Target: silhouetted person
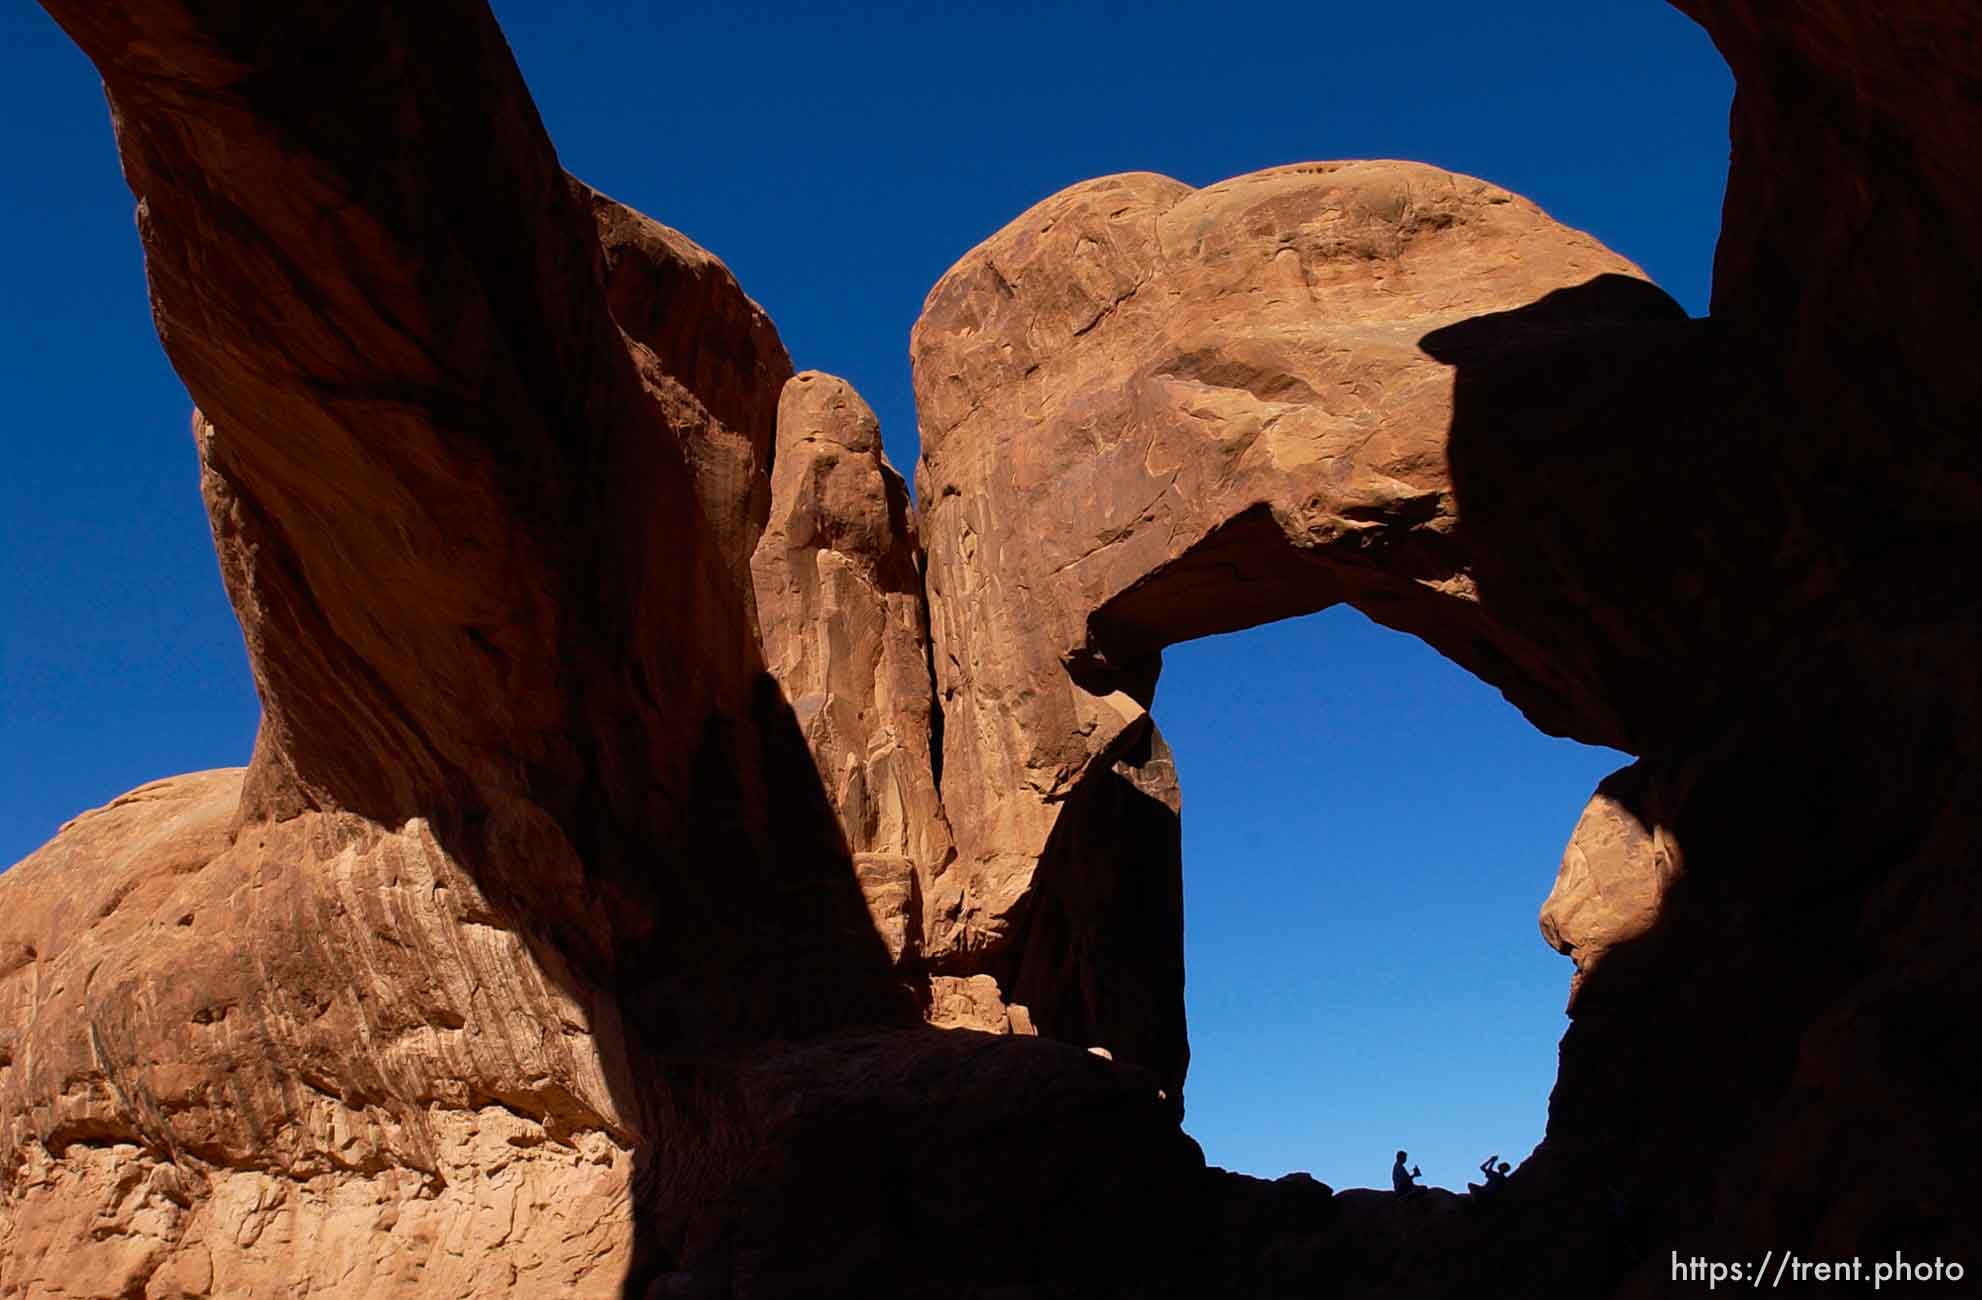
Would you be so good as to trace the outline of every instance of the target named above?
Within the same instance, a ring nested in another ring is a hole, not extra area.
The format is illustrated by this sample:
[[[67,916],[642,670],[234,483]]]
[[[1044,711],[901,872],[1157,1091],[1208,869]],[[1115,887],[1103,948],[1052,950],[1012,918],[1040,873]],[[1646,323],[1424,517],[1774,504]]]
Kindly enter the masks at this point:
[[[1468,1192],[1483,1198],[1499,1193],[1506,1181],[1511,1167],[1506,1161],[1500,1161],[1496,1167],[1497,1155],[1491,1155],[1479,1166],[1486,1181],[1482,1184],[1467,1183]]]
[[[1392,1171],[1393,1190],[1401,1200],[1423,1193],[1426,1189],[1413,1181],[1421,1176],[1421,1169],[1414,1167],[1407,1168],[1408,1152],[1399,1149]]]

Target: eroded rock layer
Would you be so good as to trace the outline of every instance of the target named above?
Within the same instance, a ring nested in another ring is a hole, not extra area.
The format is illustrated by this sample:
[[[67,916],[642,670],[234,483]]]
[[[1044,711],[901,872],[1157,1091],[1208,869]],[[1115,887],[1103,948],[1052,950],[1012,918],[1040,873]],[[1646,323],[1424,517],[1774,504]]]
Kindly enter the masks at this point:
[[[1144,1227],[1172,1222],[1202,1164],[1150,1075],[1062,1044],[920,1029],[916,996],[870,915],[849,841],[908,875],[946,859],[928,752],[930,698],[911,530],[873,447],[834,473],[822,448],[798,449],[778,535],[812,571],[876,584],[792,611],[865,655],[867,597],[890,632],[862,733],[805,734],[762,653],[749,562],[770,515],[776,408],[790,366],[767,319],[708,253],[563,175],[487,9],[467,2],[355,12],[245,11],[195,2],[50,8],[102,69],[141,226],[160,337],[194,397],[203,491],[265,714],[249,769],[153,786],[75,824],[7,879],[0,1090],[11,1144],[0,1172],[1,1287],[154,1296],[363,1290],[367,1294],[851,1293],[880,1268],[957,1295],[985,1279],[1105,1272]],[[865,802],[820,781],[845,740],[875,779]],[[1028,1248],[1014,1265],[1002,1236],[960,1244],[959,1229],[996,1218]],[[855,436],[837,414],[793,436]],[[856,687],[838,662],[824,672],[827,695]]]
[[[606,1076],[625,1059],[615,1001],[568,980],[558,954],[515,929],[417,818],[392,831],[348,814],[314,813],[233,833],[243,773],[233,769],[155,782],[68,824],[49,846],[7,872],[0,931],[0,1104],[7,1160],[0,1172],[0,1294],[103,1296],[426,1293],[615,1295],[630,1258],[635,1115],[621,1112],[629,1081]]]
[[[1129,989],[1171,989],[1180,978],[1177,862],[1174,779],[1148,716],[1163,644],[1353,601],[1381,620],[1417,633],[1505,690],[1546,726],[1621,745],[1634,738],[1611,689],[1624,659],[1653,649],[1607,635],[1589,586],[1542,589],[1503,580],[1507,546],[1542,544],[1544,564],[1572,547],[1503,507],[1501,486],[1467,481],[1483,459],[1504,471],[1505,450],[1476,452],[1470,441],[1524,442],[1544,455],[1558,427],[1456,429],[1465,380],[1443,338],[1488,320],[1477,349],[1521,361],[1569,339],[1623,371],[1647,330],[1685,331],[1684,315],[1628,263],[1503,189],[1415,164],[1367,161],[1282,167],[1198,190],[1152,175],[1093,180],[1042,202],[971,253],[933,289],[912,343],[924,446],[919,480],[936,668],[945,720],[944,797],[958,840],[963,908],[930,935],[930,948],[993,972],[1056,969],[1055,984],[1108,989],[1064,1031],[1137,1058],[1176,1077],[1184,1059],[1181,1010],[1157,1018]],[[1093,892],[1104,875],[1113,917],[1064,923],[1048,895],[1067,887]]]
[[[779,394],[793,373],[791,361],[769,316],[744,291],[719,259],[680,233],[581,184],[580,192],[594,219],[604,260],[604,288],[613,319],[622,331],[647,393],[661,408],[664,423],[675,432],[694,478],[709,536],[743,592],[750,592],[749,560],[768,519],[772,501],[769,469],[775,449]]]
[[[31,1292],[65,1273],[118,1279],[119,1292],[291,1287],[360,1276],[386,1295],[429,1266],[476,1294],[598,1293],[736,1248],[735,1223],[710,1216],[733,1198],[771,1121],[752,1099],[774,1043],[917,1021],[872,924],[810,754],[758,648],[747,564],[765,520],[775,403],[790,366],[770,324],[711,256],[564,175],[493,20],[482,4],[270,11],[168,3],[49,7],[101,68],[139,218],[159,335],[196,401],[203,492],[265,715],[247,773],[204,779],[183,815],[178,786],[80,822],[5,883],[22,939],[7,974],[9,1122],[20,1139],[4,1169],[10,1279]],[[144,885],[86,918],[69,900],[124,872]],[[185,824],[186,843],[155,844],[150,815]]]
[[[938,283],[912,339],[923,438],[918,525],[851,388],[792,366],[767,318],[709,253],[564,175],[484,5],[246,7],[203,0],[45,1],[104,74],[165,347],[196,401],[203,492],[265,713],[250,767],[158,781],[77,820],[0,883],[0,1294],[842,1296],[1667,1295],[1670,1255],[1982,1259],[1976,1203],[1982,708],[1977,580],[1982,372],[1965,363],[1982,291],[1977,19],[1962,5],[1686,0],[1737,70],[1733,169],[1711,321],[1691,321],[1625,261],[1494,185],[1407,163],[1281,167],[1197,190],[1145,173],[1080,184],[1021,215]],[[1151,714],[1165,644],[1346,602],[1426,640],[1501,689],[1542,728],[1633,751],[1577,822],[1541,922],[1577,966],[1548,1138],[1488,1214],[1439,1194],[1413,1201],[1211,1172],[1176,1124],[1185,1068],[1177,777]]]
[[[1454,1294],[1525,1269],[1535,1293],[1665,1294],[1669,1243],[1714,1258],[1794,1238],[1837,1256],[1973,1256],[1981,1217],[1960,1173],[1977,1155],[1973,1053],[1946,1054],[1930,1024],[1973,1026],[1975,887],[1978,607],[1968,553],[1977,543],[1977,373],[1945,351],[1975,333],[1974,162],[1953,142],[1977,127],[1973,19],[1949,6],[1694,5],[1743,77],[1713,320],[1691,321],[1626,263],[1492,186],[1405,163],[1332,163],[1277,169],[1198,190],[1147,174],[1104,178],[1051,197],[969,254],[931,293],[913,343],[924,440],[919,486],[945,744],[942,780],[966,894],[958,925],[931,945],[995,975],[1058,964],[1057,986],[1166,992],[1175,976],[1175,940],[1101,950],[1063,921],[1065,883],[1115,879],[1123,812],[1089,813],[1149,737],[1163,645],[1349,601],[1493,682],[1541,728],[1643,755],[1604,783],[1577,826],[1543,913],[1544,935],[1578,963],[1548,1136],[1491,1241],[1426,1219],[1412,1249],[1436,1239],[1474,1263],[1425,1265],[1402,1294]],[[1345,1206],[1342,1235],[1318,1234],[1315,1272],[1383,1270],[1368,1217]],[[1153,847],[1136,879],[1167,893],[1176,860]],[[1181,1039],[1142,1045],[1131,1058],[1168,1071]]]
[[[936,789],[931,742],[935,727],[920,557],[906,485],[883,456],[878,421],[851,386],[830,375],[807,371],[785,384],[778,407],[776,460],[770,482],[771,522],[751,561],[766,664],[785,692],[845,832],[874,921],[896,963],[919,958],[926,906],[942,907],[939,883],[953,853]]]

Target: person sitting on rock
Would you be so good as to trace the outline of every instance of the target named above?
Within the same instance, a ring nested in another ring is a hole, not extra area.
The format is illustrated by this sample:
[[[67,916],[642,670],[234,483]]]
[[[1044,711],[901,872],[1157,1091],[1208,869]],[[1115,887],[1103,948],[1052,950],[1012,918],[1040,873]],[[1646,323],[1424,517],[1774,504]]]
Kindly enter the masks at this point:
[[[1414,1167],[1407,1168],[1408,1152],[1399,1149],[1392,1171],[1393,1190],[1400,1200],[1422,1194],[1426,1189],[1418,1184],[1414,1180],[1421,1176],[1421,1169]]]
[[[1479,1167],[1485,1179],[1483,1184],[1467,1183],[1468,1193],[1483,1197],[1498,1193],[1506,1182],[1511,1167],[1506,1161],[1500,1161],[1496,1169],[1497,1154],[1489,1156]]]

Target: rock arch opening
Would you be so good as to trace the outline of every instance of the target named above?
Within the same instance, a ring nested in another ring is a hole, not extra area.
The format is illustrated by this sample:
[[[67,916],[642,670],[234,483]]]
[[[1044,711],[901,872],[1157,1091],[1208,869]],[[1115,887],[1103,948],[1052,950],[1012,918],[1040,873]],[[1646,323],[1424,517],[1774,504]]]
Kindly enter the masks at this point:
[[[1185,1123],[1212,1163],[1268,1178],[1303,1170],[1335,1186],[1380,1185],[1394,1149],[1408,1146],[1430,1183],[1459,1188],[1489,1151],[1518,1163],[1542,1137],[1569,967],[1538,935],[1535,918],[1578,810],[1594,784],[1625,757],[1542,735],[1486,685],[1421,643],[1340,604],[1318,614],[1169,646],[1151,714],[1173,749],[1181,791],[1186,997],[1192,1052]]]
[[[1104,1047],[1188,1101],[1180,787],[1170,747],[1153,713],[1166,648],[1345,605],[1425,644],[1503,695],[1538,731],[1642,755],[1684,746],[1739,677],[1743,615],[1711,581],[1711,556],[1746,547],[1762,515],[1668,506],[1698,499],[1687,484],[1740,461],[1745,404],[1739,350],[1600,244],[1496,186],[1411,164],[1342,161],[1273,169],[1198,189],[1147,173],[1098,179],[1049,198],[974,250],[933,289],[911,344],[923,448],[917,477],[935,672],[945,722],[942,794],[957,850],[928,948],[933,960],[987,972],[1043,1036]],[[1577,1136],[1527,1182],[1586,1189],[1620,1166],[1649,1181],[1646,1143],[1617,1127],[1599,1067],[1660,980],[1606,953],[1643,943],[1674,873],[1660,821],[1686,794],[1653,765],[1606,787],[1577,822],[1592,771],[1556,812],[1550,858],[1573,823],[1598,835],[1578,888],[1550,894],[1551,941],[1578,956],[1574,1011],[1549,1122],[1568,1100]],[[1678,393],[1714,395],[1715,424],[1691,419]],[[1525,914],[1547,881],[1545,856],[1522,900]]]

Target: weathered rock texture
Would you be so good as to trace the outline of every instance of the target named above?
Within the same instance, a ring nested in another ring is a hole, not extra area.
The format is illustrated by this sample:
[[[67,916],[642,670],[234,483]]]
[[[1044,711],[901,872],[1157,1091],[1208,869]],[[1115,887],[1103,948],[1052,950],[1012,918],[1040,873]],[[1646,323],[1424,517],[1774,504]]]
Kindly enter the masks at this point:
[[[22,957],[9,961],[8,1283],[33,1293],[74,1272],[165,1295],[212,1270],[219,1291],[402,1283],[425,1267],[480,1293],[606,1292],[711,1247],[695,1226],[741,1177],[759,1125],[741,1100],[739,1053],[829,1029],[914,1023],[914,1005],[895,987],[807,752],[757,648],[747,563],[766,515],[775,397],[790,368],[766,319],[707,254],[564,176],[490,15],[480,4],[252,13],[200,3],[50,7],[102,69],[142,233],[160,337],[196,400],[203,489],[265,714],[246,776],[206,781],[180,847],[152,847],[145,820],[173,805],[153,798],[84,821],[7,882]],[[282,1228],[258,1239],[241,1205]]]
[[[1982,718],[1980,371],[1967,364],[1982,295],[1977,19],[1957,4],[1686,2],[1736,67],[1734,162],[1711,321],[1690,321],[1626,262],[1494,186],[1407,163],[1314,163],[1193,189],[1147,174],[1082,184],[1021,216],[943,278],[914,334],[928,639],[907,506],[858,397],[824,375],[796,378],[765,316],[706,252],[564,176],[487,9],[469,0],[389,7],[45,0],[103,73],[143,234],[159,334],[197,403],[203,489],[265,712],[249,768],[159,781],[78,820],[0,883],[0,1295],[276,1295],[1663,1295],[1672,1255],[1982,1259],[1976,1206]],[[1184,1066],[1177,780],[1150,713],[1164,644],[1345,602],[1425,639],[1502,690],[1540,726],[1639,754],[1600,788],[1571,839],[1542,926],[1578,964],[1548,1139],[1491,1212],[1210,1174],[1175,1122]]]
[[[969,1034],[859,1033],[684,1064],[664,1043],[627,1038],[614,998],[572,977],[555,950],[516,928],[418,818],[392,830],[349,814],[314,814],[236,829],[242,773],[236,769],[158,781],[71,823],[46,848],[6,873],[0,925],[0,1114],[8,1160],[0,1170],[0,1294],[34,1296],[452,1295],[601,1296],[720,1281],[724,1295],[860,1294],[903,1274],[937,1296],[1010,1274],[1093,1274],[1125,1255],[1147,1224],[1173,1224],[1198,1166],[1149,1078],[1062,1045]],[[1024,1195],[1020,1243],[981,1231]]]
[[[629,1082],[603,1073],[625,1058],[614,1000],[568,981],[557,954],[518,931],[417,818],[391,830],[346,814],[314,814],[234,831],[243,774],[237,769],[162,780],[74,820],[48,847],[7,872],[0,921],[0,1106],[7,1157],[0,1211],[0,1294],[96,1296],[351,1294],[614,1294],[630,1260],[635,1116],[620,1110]]]
[[[242,625],[265,717],[248,770],[165,785],[82,821],[6,880],[3,1285],[30,1294],[322,1293],[637,1294],[674,1271],[745,1278],[792,1253],[781,1188],[873,1210],[871,1232],[910,1241],[936,1204],[971,1213],[1039,1190],[1030,1162],[1107,1149],[1152,1197],[1191,1160],[1147,1078],[1053,1043],[1009,1064],[967,1065],[984,1042],[925,1032],[867,912],[848,847],[802,734],[760,652],[748,564],[769,510],[774,410],[790,365],[763,315],[707,253],[564,176],[492,19],[481,4],[256,10],[188,2],[48,6],[101,68],[140,221],[160,338],[202,411],[195,428],[222,574]],[[896,1139],[929,1150],[996,1119],[962,1114],[997,1079],[1065,1119],[997,1134],[1011,1168],[1002,1182],[967,1163],[802,1162],[804,1151],[866,1152]],[[1073,1183],[1037,1211],[1093,1219],[1104,1184]],[[795,1046],[829,1034],[867,1070]],[[1012,1230],[1046,1234],[1029,1210]]]
[[[771,521],[751,562],[766,664],[787,695],[844,831],[876,926],[896,963],[920,956],[925,900],[940,900],[938,883],[953,853],[937,794],[931,744],[935,727],[920,557],[906,485],[883,456],[878,422],[868,406],[844,380],[808,371],[785,383],[777,412],[776,460],[770,481]]]
[[[1437,1295],[1524,1271],[1534,1292],[1663,1294],[1670,1281],[1664,1245],[1723,1259],[1802,1241],[1824,1254],[1970,1257],[1982,1244],[1963,1172],[1980,1154],[1970,1097],[1982,1060],[1942,1035],[1972,1041],[1975,858],[1979,377],[1954,355],[1976,337],[1975,20],[1953,6],[1691,5],[1728,51],[1742,84],[1714,318],[1691,322],[1629,265],[1494,187],[1406,163],[1287,167],[1195,191],[1153,175],[1090,181],[1040,204],[971,253],[933,291],[914,334],[924,444],[919,477],[937,677],[945,718],[944,801],[958,843],[965,906],[931,950],[1013,981],[1043,961],[1132,1010],[1120,1018],[1147,1030],[1147,1004],[1174,987],[1174,852],[1146,851],[1125,873],[1107,832],[1120,827],[1165,643],[1347,602],[1421,637],[1501,690],[1542,728],[1643,756],[1604,784],[1576,831],[1545,909],[1544,933],[1579,962],[1548,1137],[1495,1239],[1424,1225],[1413,1251],[1441,1239],[1472,1266],[1438,1264],[1404,1286]],[[1045,1009],[1009,984],[1044,1034],[1124,1038],[1101,996]],[[1068,883],[1133,879],[1146,901],[1139,948],[1090,942],[1138,930],[1096,900],[1068,907]],[[1354,1242],[1378,1240],[1352,1213],[1309,1279],[1388,1268]],[[1131,1048],[1128,1057],[1174,1075],[1181,1037]]]
[[[606,297],[613,319],[623,332],[645,387],[679,437],[695,481],[709,535],[744,593],[750,591],[749,561],[772,508],[769,469],[774,451],[780,390],[793,373],[790,359],[768,315],[742,291],[727,267],[684,235],[581,185],[597,227],[604,263]]]
[[[1804,554],[1789,595],[1756,583],[1752,554],[1736,551],[1718,589],[1746,583],[1773,616],[1745,646],[1746,693],[1728,691],[1715,725],[1641,760],[1634,807],[1684,854],[1655,929],[1583,981],[1577,1014],[1565,1044],[1550,1129],[1602,1143],[1645,1189],[1644,1222],[1666,1227],[1682,1254],[1781,1239],[1832,1255],[1982,1257],[1982,1211],[1972,1179],[1982,1141],[1972,1100],[1982,1082],[1975,1007],[1982,1004],[1982,881],[1974,870],[1982,837],[1982,578],[1968,561],[1982,543],[1982,374],[1968,357],[1982,328],[1982,172],[1972,143],[1982,134],[1982,16],[1965,4],[1684,0],[1727,57],[1737,79],[1726,212],[1715,268],[1712,320],[1741,346],[1752,392],[1750,503],[1774,499]],[[1627,1288],[1632,1296],[1666,1294],[1662,1272],[1647,1260]],[[1689,1180],[1648,1153],[1668,1136],[1665,1154],[1701,1171]]]
[[[1046,1033],[1099,1043],[1179,1079],[1184,1059],[1181,1008],[1154,1015],[1150,999],[1180,983],[1175,779],[1147,716],[1163,644],[1353,601],[1384,622],[1413,631],[1503,688],[1544,725],[1615,744],[1628,741],[1618,661],[1654,650],[1604,637],[1589,589],[1502,581],[1510,535],[1494,505],[1462,507],[1453,447],[1455,369],[1421,342],[1446,327],[1557,295],[1562,306],[1496,340],[1505,349],[1601,336],[1629,343],[1649,325],[1686,329],[1682,314],[1628,263],[1500,188],[1414,164],[1375,162],[1285,166],[1198,190],[1152,175],[1090,181],[1045,201],[973,251],[933,289],[912,343],[924,441],[920,479],[936,666],[945,720],[944,798],[958,838],[964,902],[956,923],[931,932],[932,954],[957,954],[1028,987],[1011,989]]]
[[[1607,952],[1643,938],[1657,924],[1668,889],[1684,870],[1684,855],[1670,828],[1671,810],[1648,785],[1648,773],[1634,765],[1604,780],[1576,823],[1540,918],[1543,937],[1554,948],[1576,962],[1571,995]]]

